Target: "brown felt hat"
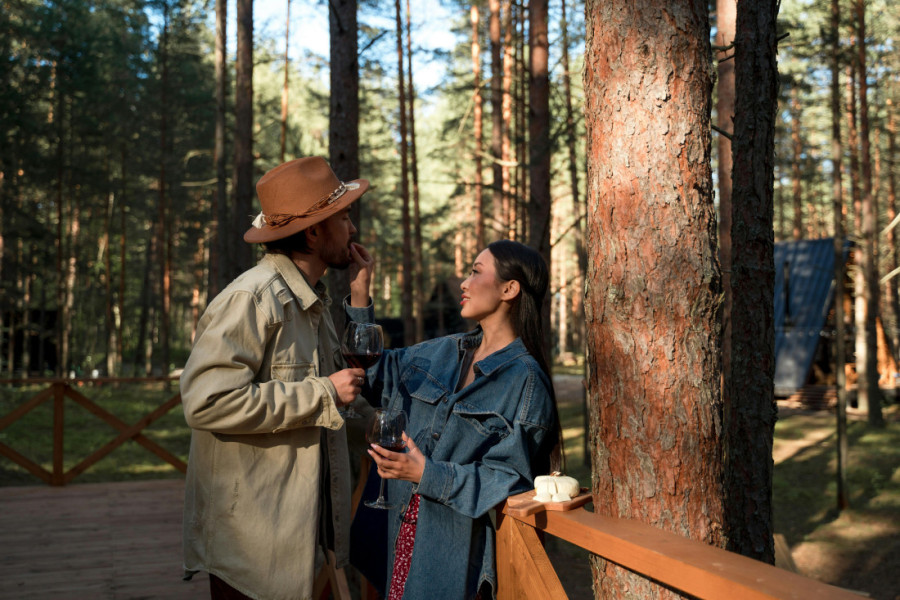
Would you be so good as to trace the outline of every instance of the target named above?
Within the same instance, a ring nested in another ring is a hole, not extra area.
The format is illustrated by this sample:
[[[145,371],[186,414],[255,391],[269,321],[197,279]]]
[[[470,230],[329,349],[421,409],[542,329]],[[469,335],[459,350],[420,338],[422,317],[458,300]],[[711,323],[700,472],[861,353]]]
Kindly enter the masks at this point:
[[[256,187],[262,211],[253,221],[253,225],[244,235],[244,241],[251,243],[268,242],[288,237],[320,222],[343,209],[359,198],[368,189],[369,181],[361,179],[345,183],[340,181],[322,157],[304,157],[287,162],[270,170],[258,180]]]

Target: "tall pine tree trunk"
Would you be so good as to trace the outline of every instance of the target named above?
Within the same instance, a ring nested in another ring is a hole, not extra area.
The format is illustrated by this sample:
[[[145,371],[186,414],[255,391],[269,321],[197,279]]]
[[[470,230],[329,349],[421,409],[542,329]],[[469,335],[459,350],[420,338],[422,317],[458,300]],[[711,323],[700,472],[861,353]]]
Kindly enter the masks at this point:
[[[415,106],[416,96],[413,75],[411,29],[411,16],[409,0],[406,2],[407,64],[408,93],[409,103],[409,136],[410,164],[412,183],[412,192],[414,248],[414,255],[415,291],[414,295],[415,309],[415,337],[417,342],[425,340],[424,323],[425,293],[425,271],[423,259],[423,243],[420,204],[415,119]]]
[[[725,531],[728,549],[765,562],[774,563],[774,546],[772,518],[772,449],[776,407],[774,396],[774,255],[773,237],[774,139],[778,84],[776,28],[778,0],[758,2],[739,0],[737,4],[735,51],[735,115],[733,147],[732,302],[732,353],[730,370],[725,377],[728,403],[724,407]]]
[[[793,210],[792,235],[795,241],[803,238],[802,197],[801,164],[803,148],[801,137],[801,108],[798,89],[799,81],[794,80],[791,89],[790,111],[791,115],[791,145],[792,149],[791,168]]]
[[[473,4],[470,9],[470,19],[472,31],[472,38],[471,51],[473,67],[473,111],[474,159],[475,168],[474,181],[475,231],[476,245],[480,248],[486,247],[486,238],[484,228],[484,187],[482,166],[483,148],[483,100],[481,90],[481,72],[479,23],[480,21],[478,5]]]
[[[290,69],[289,52],[290,30],[290,8],[291,0],[286,0],[285,34],[284,71],[281,104],[280,131],[280,163],[285,162],[288,112],[289,86],[289,73]]]
[[[489,0],[489,31],[491,58],[491,99],[492,121],[491,139],[492,181],[492,225],[490,233],[490,240],[492,241],[502,237],[503,228],[503,190],[502,181],[503,177],[501,161],[502,153],[502,132],[503,128],[502,97],[502,82],[503,74],[502,57],[500,0]]]
[[[510,171],[511,155],[511,143],[510,136],[512,109],[512,102],[511,91],[513,72],[514,55],[513,38],[513,14],[510,0],[504,0],[501,6],[502,15],[503,33],[502,63],[503,67],[502,94],[502,118],[503,126],[501,134],[501,193],[503,200],[503,230],[502,237],[515,240],[515,221],[516,217],[515,200],[511,191]]]
[[[395,0],[397,46],[399,117],[400,127],[400,143],[401,165],[402,231],[403,239],[401,285],[402,306],[401,310],[404,327],[404,345],[408,346],[415,343],[415,324],[413,312],[413,274],[412,243],[408,165],[408,147],[406,97],[403,51],[403,32],[400,0]]]
[[[717,138],[719,221],[719,254],[723,293],[722,322],[722,373],[729,373],[732,348],[732,334],[731,315],[733,302],[731,281],[732,245],[731,235],[733,206],[732,201],[732,140],[734,129],[735,90],[734,61],[734,47],[736,20],[736,0],[717,0],[716,7],[717,32],[715,42],[717,48],[717,103],[716,108],[719,133]],[[727,390],[723,379],[723,402],[728,403]]]
[[[235,97],[235,136],[233,185],[234,189],[234,211],[232,215],[233,232],[237,239],[229,240],[230,247],[233,248],[233,258],[228,266],[230,270],[227,279],[229,281],[251,266],[253,255],[252,246],[244,243],[241,239],[244,231],[248,228],[252,209],[254,179],[252,146],[253,108],[253,0],[237,0],[237,51]]]
[[[862,275],[865,305],[864,311],[865,337],[865,360],[857,360],[857,368],[863,365],[863,370],[859,372],[858,389],[860,405],[868,405],[868,424],[877,427],[884,427],[884,421],[881,409],[881,395],[878,384],[879,376],[877,366],[877,321],[879,310],[879,295],[877,257],[877,209],[873,189],[870,151],[867,82],[865,0],[856,0],[854,4],[857,22],[857,43],[859,111],[862,191]]]
[[[338,178],[344,181],[360,178],[359,149],[359,81],[357,25],[357,0],[335,0],[330,3],[329,17],[330,45],[329,153],[331,166]],[[329,292],[333,298],[345,298],[350,292],[348,272],[333,269],[327,274]],[[337,331],[342,332],[344,325],[344,310],[341,302],[332,302],[331,315]],[[361,221],[361,202],[353,202],[350,208],[350,217],[362,235],[364,227]]]
[[[578,163],[576,146],[577,140],[576,124],[572,98],[570,65],[568,48],[569,44],[568,23],[566,16],[566,0],[561,1],[561,52],[563,71],[563,84],[566,126],[566,145],[568,153],[568,162],[569,182],[572,199],[572,212],[574,220],[574,245],[578,269],[575,279],[583,283],[575,288],[579,293],[572,295],[576,297],[583,292],[583,284],[584,275],[587,269],[587,261],[584,246],[584,220],[585,213],[579,191]],[[584,339],[584,323],[583,304],[579,302],[575,317],[577,333],[575,337],[578,344],[582,344]]]
[[[715,545],[723,545],[723,509],[719,341],[720,279],[715,243],[715,218],[710,160],[711,52],[707,4],[683,0],[663,4],[646,0],[586,1],[587,36],[584,81],[587,130],[588,276],[585,312],[591,361],[589,379],[593,500],[598,514],[634,519]],[[664,588],[600,558],[591,558],[597,598],[656,598],[672,596]],[[655,35],[637,36],[635,32],[654,31]]]
[[[212,215],[207,302],[211,301],[227,283],[226,276],[228,269],[225,263],[230,262],[229,248],[233,246],[234,241],[231,234],[227,190],[225,135],[226,127],[226,97],[228,85],[227,52],[227,0],[215,0],[216,27],[215,46],[215,115],[214,158],[216,174],[216,184],[212,205]]]
[[[529,235],[527,243],[541,254],[549,266],[551,262],[550,228],[552,220],[551,183],[550,163],[551,159],[549,85],[548,0],[533,0],[529,5],[530,92],[529,131],[529,168],[530,180],[529,191]],[[552,332],[550,320],[549,288],[543,304],[542,313],[545,346],[548,350],[548,356],[552,354]]]
[[[167,203],[168,184],[166,177],[166,162],[169,155],[168,132],[168,66],[169,7],[168,2],[163,3],[163,28],[160,44],[161,79],[160,126],[160,149],[158,213],[158,242],[160,273],[160,294],[162,304],[160,314],[160,337],[159,342],[162,366],[162,375],[167,375],[169,366],[169,346],[171,295],[170,251],[170,231],[168,226],[169,214]]]
[[[831,103],[832,129],[832,184],[835,272],[834,300],[835,324],[834,362],[838,403],[836,411],[837,453],[836,481],[837,487],[837,509],[842,510],[849,507],[848,493],[846,483],[848,446],[846,413],[847,405],[846,374],[846,328],[844,310],[844,300],[846,275],[843,249],[845,232],[842,174],[843,152],[841,133],[840,40],[840,0],[831,0],[830,34],[831,38]]]
[[[895,166],[898,159],[896,148],[896,108],[888,98],[887,102],[888,118],[888,151],[887,162],[889,166],[887,175],[888,181],[888,191],[887,214],[891,226],[887,233],[886,244],[889,249],[888,257],[889,263],[887,269],[890,273],[894,273],[900,264],[900,250],[897,245],[896,222],[897,217],[896,184]],[[900,299],[898,299],[898,290],[896,274],[885,285],[886,302],[890,307],[893,318],[893,326],[889,334],[895,352],[900,352]]]

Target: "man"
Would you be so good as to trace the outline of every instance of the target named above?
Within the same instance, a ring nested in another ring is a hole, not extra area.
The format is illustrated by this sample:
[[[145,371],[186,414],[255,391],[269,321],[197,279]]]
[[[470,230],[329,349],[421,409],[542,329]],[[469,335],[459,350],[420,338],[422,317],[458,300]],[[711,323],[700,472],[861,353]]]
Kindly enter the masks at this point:
[[[265,244],[267,252],[258,265],[242,274],[215,298],[201,318],[195,342],[180,381],[186,423],[193,429],[186,482],[184,522],[184,566],[188,577],[199,571],[209,572],[212,598],[298,599],[312,596],[317,547],[333,549],[337,568],[347,563],[350,520],[350,480],[345,423],[338,409],[358,399],[364,370],[343,367],[339,341],[327,306],[330,302],[321,280],[327,268],[350,268],[351,306],[368,306],[373,261],[366,249],[350,240],[357,231],[349,217],[349,206],[369,188],[366,179],[342,184],[321,157],[296,159],[270,170],[256,184],[262,211],[244,237],[245,242]]]

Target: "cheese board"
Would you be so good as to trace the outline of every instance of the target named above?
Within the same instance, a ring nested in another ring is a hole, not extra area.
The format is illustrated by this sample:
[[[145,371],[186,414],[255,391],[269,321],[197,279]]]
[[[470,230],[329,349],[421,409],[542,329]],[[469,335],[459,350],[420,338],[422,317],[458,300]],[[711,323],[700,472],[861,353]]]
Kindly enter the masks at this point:
[[[522,517],[545,511],[569,511],[580,507],[590,502],[592,497],[590,489],[582,487],[580,492],[569,501],[559,502],[541,502],[534,499],[536,493],[534,489],[514,495],[508,498],[505,512],[510,515],[516,517]]]

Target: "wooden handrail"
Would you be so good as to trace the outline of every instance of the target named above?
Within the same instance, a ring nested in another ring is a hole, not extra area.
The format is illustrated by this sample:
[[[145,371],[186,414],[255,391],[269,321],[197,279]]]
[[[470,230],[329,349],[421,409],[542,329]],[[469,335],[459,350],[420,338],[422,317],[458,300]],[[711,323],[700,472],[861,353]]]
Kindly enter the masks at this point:
[[[507,514],[505,503],[498,511],[498,598],[565,598],[565,594],[534,594],[537,585],[532,581],[525,588],[516,580],[527,575],[518,571],[513,572],[505,567],[511,562],[517,569],[520,559],[505,554],[516,541],[521,524],[563,539],[642,576],[696,598],[714,600],[725,598],[736,600],[789,599],[844,600],[859,600],[859,595],[747,557],[674,534],[634,520],[602,516],[581,508],[566,512],[546,511],[522,517]],[[546,573],[540,566],[530,565],[530,571]],[[529,552],[535,552],[530,543]]]
[[[133,440],[181,472],[186,472],[186,464],[179,458],[145,436],[141,431],[181,403],[181,395],[177,393],[133,425],[125,423],[75,390],[71,384],[84,382],[97,383],[154,382],[172,381],[178,377],[158,377],[154,378],[107,378],[0,380],[0,384],[49,383],[49,387],[38,392],[30,399],[21,404],[0,419],[1,431],[44,402],[52,399],[53,409],[53,436],[52,473],[7,445],[0,443],[0,456],[4,456],[21,466],[34,476],[51,485],[65,485],[98,461],[129,440]],[[66,396],[98,418],[119,431],[119,435],[68,470],[64,471],[63,441],[65,429],[65,412],[64,403]]]

